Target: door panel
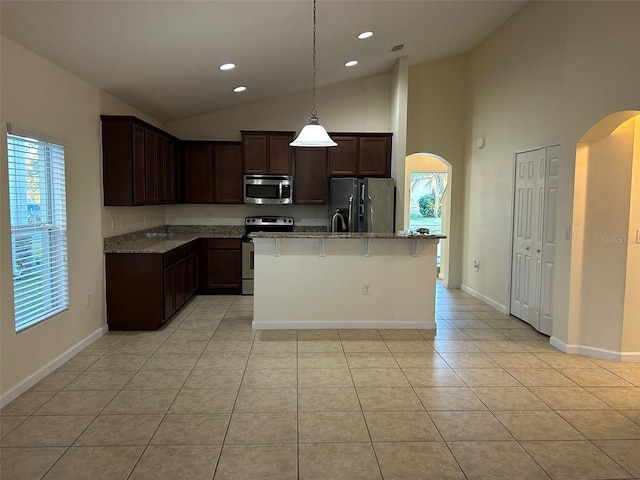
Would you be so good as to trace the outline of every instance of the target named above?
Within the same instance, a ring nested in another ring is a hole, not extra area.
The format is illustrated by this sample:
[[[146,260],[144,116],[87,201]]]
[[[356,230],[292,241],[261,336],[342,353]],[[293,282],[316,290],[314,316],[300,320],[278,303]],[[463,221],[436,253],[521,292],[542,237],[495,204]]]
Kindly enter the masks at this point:
[[[555,258],[556,230],[557,179],[559,146],[555,146],[516,154],[516,170],[514,204],[511,281],[510,313],[530,324],[537,330],[549,335],[552,331],[553,278]]]
[[[558,186],[558,173],[560,146],[547,147],[546,158],[545,191],[544,214],[543,219],[544,231],[543,240],[541,246],[542,250],[541,261],[543,266],[541,282],[540,315],[539,331],[548,335],[552,335],[553,319],[553,290],[555,266],[555,256],[557,240],[556,218]]]

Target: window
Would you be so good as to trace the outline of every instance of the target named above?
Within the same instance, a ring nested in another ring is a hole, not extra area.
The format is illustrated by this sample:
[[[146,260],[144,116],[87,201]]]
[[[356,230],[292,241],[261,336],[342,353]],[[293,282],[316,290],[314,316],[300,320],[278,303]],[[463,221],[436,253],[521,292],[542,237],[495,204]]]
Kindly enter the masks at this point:
[[[61,144],[40,140],[38,135],[23,134],[10,127],[7,137],[9,194],[15,323],[16,331],[20,331],[46,319],[68,308],[68,284],[64,149]]]

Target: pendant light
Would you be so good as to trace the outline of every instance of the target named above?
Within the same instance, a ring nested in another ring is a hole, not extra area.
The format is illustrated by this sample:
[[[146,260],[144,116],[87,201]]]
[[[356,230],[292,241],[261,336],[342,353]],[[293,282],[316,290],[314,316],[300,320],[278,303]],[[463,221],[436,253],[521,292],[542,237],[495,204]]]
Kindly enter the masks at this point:
[[[296,139],[289,146],[302,147],[322,147],[337,146],[337,143],[332,140],[324,128],[318,122],[316,107],[316,0],[313,0],[313,64],[312,97],[312,105],[311,116],[308,124],[304,126]]]

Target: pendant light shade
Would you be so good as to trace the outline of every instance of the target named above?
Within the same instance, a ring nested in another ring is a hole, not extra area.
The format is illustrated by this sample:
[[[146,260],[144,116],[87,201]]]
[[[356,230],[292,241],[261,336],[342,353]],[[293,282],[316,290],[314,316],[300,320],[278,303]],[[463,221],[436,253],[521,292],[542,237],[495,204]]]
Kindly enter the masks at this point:
[[[322,125],[319,125],[317,117],[312,116],[306,126],[304,126],[297,138],[289,144],[292,146],[301,147],[322,147],[337,146],[337,143],[332,140]]]
[[[312,98],[312,107],[311,116],[308,123],[301,131],[298,136],[290,145],[296,147],[324,147],[337,146],[337,143],[332,140],[324,128],[318,122],[316,107],[316,0],[313,0],[313,65]]]

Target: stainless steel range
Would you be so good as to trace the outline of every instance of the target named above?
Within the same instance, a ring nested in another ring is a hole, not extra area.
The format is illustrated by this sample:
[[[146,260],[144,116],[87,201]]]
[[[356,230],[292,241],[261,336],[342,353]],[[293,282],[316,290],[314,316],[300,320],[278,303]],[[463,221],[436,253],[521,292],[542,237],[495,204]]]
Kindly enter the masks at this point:
[[[254,245],[248,235],[254,232],[292,232],[294,229],[294,221],[293,217],[281,216],[250,216],[245,218],[245,235],[242,246],[242,294],[247,295],[253,295],[254,264]]]

